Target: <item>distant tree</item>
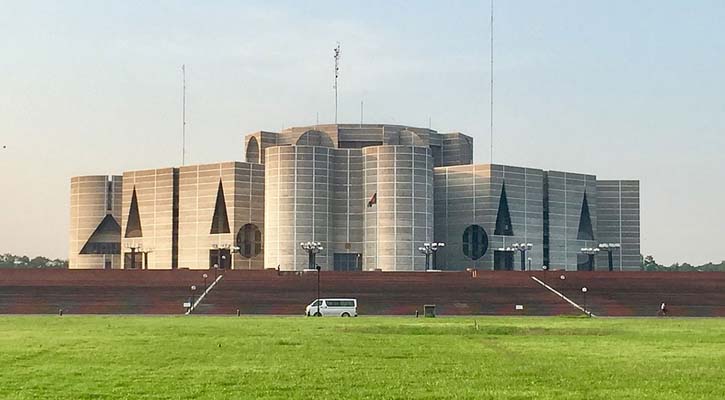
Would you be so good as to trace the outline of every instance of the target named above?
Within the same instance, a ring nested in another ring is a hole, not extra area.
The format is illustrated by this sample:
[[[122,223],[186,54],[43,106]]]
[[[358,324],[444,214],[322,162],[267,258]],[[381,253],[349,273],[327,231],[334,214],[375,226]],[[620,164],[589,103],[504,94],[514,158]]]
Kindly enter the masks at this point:
[[[51,260],[45,257],[39,256],[37,256],[30,260],[29,265],[30,267],[41,268],[46,267],[46,266]]]
[[[14,267],[14,263],[16,258],[14,255],[7,253],[2,255],[2,259],[0,261],[0,266],[5,267]]]
[[[656,271],[660,269],[660,264],[659,266],[652,255],[648,255],[643,259],[642,268],[645,271]]]

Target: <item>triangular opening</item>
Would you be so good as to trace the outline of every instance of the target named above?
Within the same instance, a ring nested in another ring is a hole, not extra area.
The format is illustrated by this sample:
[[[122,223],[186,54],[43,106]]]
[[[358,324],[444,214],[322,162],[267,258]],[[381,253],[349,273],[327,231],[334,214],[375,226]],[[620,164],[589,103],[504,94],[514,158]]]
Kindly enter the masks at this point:
[[[590,215],[586,193],[584,193],[583,201],[582,206],[579,224],[577,238],[579,240],[594,240],[594,235]]]
[[[220,178],[217,194],[215,208],[213,216],[210,234],[215,234],[230,233],[230,228],[228,220],[225,200],[223,186]]]
[[[509,209],[505,187],[505,182],[502,187],[499,203],[497,217],[495,227],[494,235],[513,236],[514,234]]]
[[[121,227],[113,217],[112,215],[107,214],[98,226],[84,245],[79,254],[120,254],[121,236]]]
[[[125,238],[133,238],[142,237],[142,232],[139,212],[138,205],[137,196],[135,187],[134,187],[130,206],[125,235]]]

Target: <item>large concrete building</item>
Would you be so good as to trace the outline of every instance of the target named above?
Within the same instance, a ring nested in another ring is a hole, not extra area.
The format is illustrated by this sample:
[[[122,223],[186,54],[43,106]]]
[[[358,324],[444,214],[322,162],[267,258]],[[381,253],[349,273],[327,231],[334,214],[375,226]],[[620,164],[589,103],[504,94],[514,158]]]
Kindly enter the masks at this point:
[[[323,244],[315,263],[325,270],[362,270],[409,271],[426,269],[425,255],[418,248],[427,242],[445,242],[434,258],[434,269],[457,270],[469,268],[501,270],[554,268],[571,270],[608,269],[610,252],[613,270],[639,270],[639,181],[599,180],[593,175],[490,164],[472,164],[472,138],[460,133],[440,133],[430,129],[393,125],[336,125],[289,128],[280,132],[257,132],[245,136],[245,161],[126,172],[121,176],[73,177],[71,183],[70,268],[206,269],[216,265],[222,268],[300,270],[309,267],[307,254],[299,243],[313,241]]]

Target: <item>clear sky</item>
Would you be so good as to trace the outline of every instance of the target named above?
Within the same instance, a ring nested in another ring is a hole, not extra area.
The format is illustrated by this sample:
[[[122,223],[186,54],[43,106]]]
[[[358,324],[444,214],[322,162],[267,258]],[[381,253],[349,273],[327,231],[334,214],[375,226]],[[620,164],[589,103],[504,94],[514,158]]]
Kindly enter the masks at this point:
[[[357,1],[228,2],[224,1],[0,1],[0,145],[0,180],[2,187],[0,214],[0,251],[67,258],[70,177],[178,165],[181,160],[181,64],[188,65],[188,159],[191,163],[243,160],[242,134],[315,123],[317,112],[322,123],[334,118],[332,56],[336,40],[342,43],[339,122],[360,122],[360,100],[364,101],[365,122],[427,126],[429,117],[435,130],[464,132],[475,137],[475,162],[489,162],[489,2]],[[597,174],[602,179],[641,179],[642,251],[665,263],[725,260],[725,160],[725,1],[536,1],[497,1],[495,21],[495,163]]]

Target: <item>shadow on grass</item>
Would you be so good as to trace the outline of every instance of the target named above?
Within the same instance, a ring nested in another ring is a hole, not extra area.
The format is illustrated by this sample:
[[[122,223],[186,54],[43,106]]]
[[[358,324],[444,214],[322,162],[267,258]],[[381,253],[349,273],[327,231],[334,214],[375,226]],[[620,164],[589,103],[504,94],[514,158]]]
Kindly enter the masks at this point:
[[[482,335],[505,336],[607,336],[617,334],[616,330],[610,328],[586,327],[525,327],[502,325],[489,325],[471,323],[470,325],[442,325],[438,324],[424,325],[397,325],[393,326],[387,325],[349,326],[339,328],[340,332],[351,333],[394,335]]]

